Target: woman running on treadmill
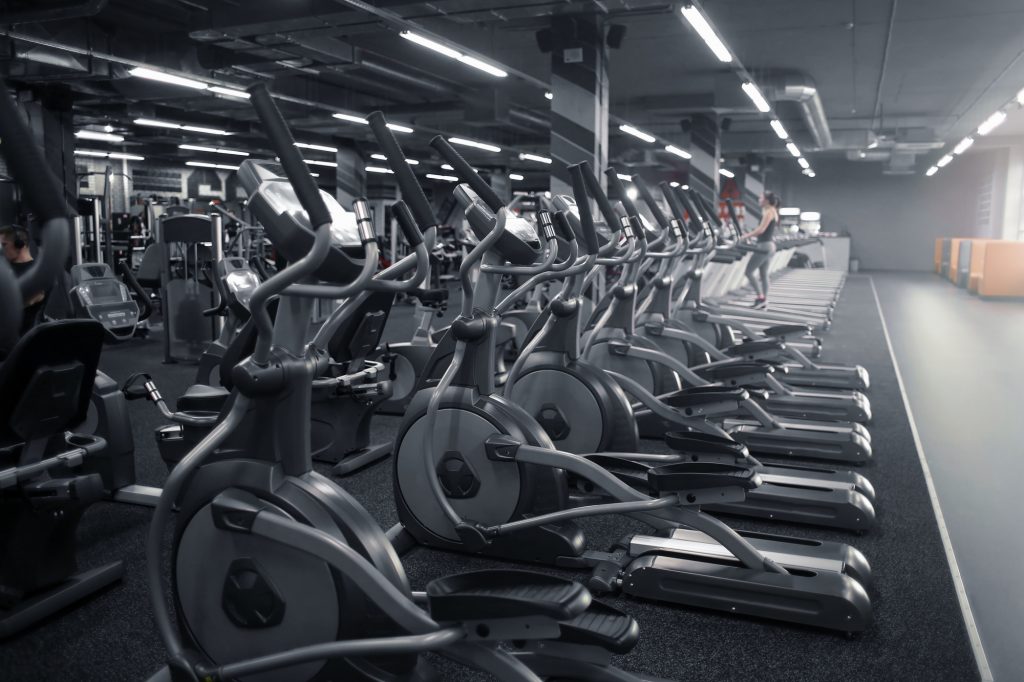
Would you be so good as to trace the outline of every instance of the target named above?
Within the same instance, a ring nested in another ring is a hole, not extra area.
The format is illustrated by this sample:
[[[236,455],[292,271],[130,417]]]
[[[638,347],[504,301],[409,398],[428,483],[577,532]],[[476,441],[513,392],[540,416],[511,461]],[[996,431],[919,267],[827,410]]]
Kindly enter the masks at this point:
[[[763,309],[767,308],[767,297],[769,286],[769,265],[772,257],[776,251],[774,236],[779,220],[778,208],[781,202],[775,193],[769,191],[762,195],[759,203],[763,211],[762,217],[758,227],[743,237],[744,240],[756,240],[757,251],[753,252],[746,266],[745,274],[753,289],[756,297],[753,307]],[[759,272],[761,281],[754,275]]]

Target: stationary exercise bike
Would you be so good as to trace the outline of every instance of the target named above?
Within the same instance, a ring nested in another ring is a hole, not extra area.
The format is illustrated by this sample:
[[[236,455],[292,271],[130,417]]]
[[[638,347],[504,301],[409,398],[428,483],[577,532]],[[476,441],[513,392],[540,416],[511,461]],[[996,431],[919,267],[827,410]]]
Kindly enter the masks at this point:
[[[153,680],[227,679],[425,681],[433,675],[421,653],[431,651],[489,673],[499,679],[535,682],[551,677],[580,680],[639,680],[608,665],[611,653],[629,651],[638,635],[635,621],[608,606],[594,605],[585,589],[570,581],[519,571],[485,571],[433,580],[424,593],[413,595],[395,551],[370,515],[340,487],[312,470],[308,425],[312,379],[327,370],[329,328],[351,314],[374,291],[396,292],[417,286],[425,274],[427,252],[408,207],[400,201],[395,208],[401,226],[415,253],[376,275],[377,247],[367,206],[359,200],[350,214],[316,187],[264,85],[251,88],[251,99],[291,181],[267,176],[257,167],[274,170],[269,163],[245,160],[239,170],[242,180],[260,178],[248,204],[291,265],[258,287],[250,301],[258,336],[254,352],[232,370],[236,388],[218,426],[172,470],[154,513],[147,546],[148,579],[155,616],[169,661]],[[349,299],[324,323],[328,331],[307,344],[306,329],[314,297]],[[173,517],[175,529],[170,551],[173,617],[164,586],[165,532]],[[272,295],[282,297],[273,325],[265,308]],[[500,649],[497,643],[514,639],[515,653]]]

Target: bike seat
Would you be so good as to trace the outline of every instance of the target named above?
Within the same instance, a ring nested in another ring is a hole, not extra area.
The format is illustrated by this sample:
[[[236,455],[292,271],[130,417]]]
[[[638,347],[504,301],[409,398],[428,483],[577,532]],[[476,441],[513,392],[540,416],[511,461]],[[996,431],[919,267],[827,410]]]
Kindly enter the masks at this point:
[[[688,408],[699,407],[727,401],[739,402],[749,398],[749,393],[743,388],[728,388],[716,386],[701,386],[681,389],[658,397],[663,403],[676,408]]]
[[[754,469],[741,465],[699,462],[683,462],[675,464],[665,465],[651,468],[648,473],[649,485],[654,494],[669,493],[683,493],[701,490],[739,486],[745,490],[752,490],[759,485],[760,481]]]
[[[482,570],[435,579],[426,586],[430,616],[438,621],[457,622],[502,618],[547,617],[560,621],[568,621],[584,614],[591,602],[590,592],[582,585],[567,579],[521,570]]]
[[[632,617],[602,602],[594,601],[584,613],[570,620],[560,622],[561,634],[559,641],[575,644],[600,647],[614,654],[624,654],[632,650],[639,638],[639,626]]]
[[[774,373],[776,368],[768,364],[756,362],[731,362],[727,364],[713,365],[696,370],[699,375],[709,380],[718,381],[732,379],[753,374],[766,375]]]
[[[775,351],[780,351],[784,349],[783,343],[775,339],[745,341],[725,349],[726,353],[731,356],[737,356],[752,353]]]
[[[685,452],[732,455],[740,458],[748,456],[748,449],[743,443],[711,434],[706,434],[694,432],[669,432],[665,434],[665,443],[674,450]]]
[[[176,405],[178,411],[184,411],[219,412],[230,395],[229,391],[222,387],[216,387],[199,384],[194,384],[187,389],[183,395],[178,398]]]
[[[801,324],[780,324],[765,328],[762,333],[766,336],[771,337],[779,337],[795,335],[803,335],[811,333],[812,329],[809,325]]]

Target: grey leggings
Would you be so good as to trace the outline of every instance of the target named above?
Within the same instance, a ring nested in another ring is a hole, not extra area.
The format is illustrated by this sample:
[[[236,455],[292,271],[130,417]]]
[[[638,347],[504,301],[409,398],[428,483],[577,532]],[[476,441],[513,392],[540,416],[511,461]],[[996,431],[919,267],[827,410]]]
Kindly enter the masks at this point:
[[[758,250],[751,253],[745,269],[745,274],[757,296],[767,298],[769,286],[769,267],[772,257],[776,251],[776,246],[774,242],[757,242]],[[758,271],[760,275],[760,283],[754,275]]]

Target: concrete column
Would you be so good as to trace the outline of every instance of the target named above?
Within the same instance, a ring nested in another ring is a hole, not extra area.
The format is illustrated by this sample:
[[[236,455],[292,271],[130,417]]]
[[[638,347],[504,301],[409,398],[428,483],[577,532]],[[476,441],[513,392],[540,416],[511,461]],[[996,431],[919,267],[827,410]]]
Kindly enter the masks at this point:
[[[336,175],[336,197],[341,205],[349,210],[354,200],[366,196],[366,174],[364,169],[366,165],[353,148],[338,148],[335,158],[337,164]]]
[[[75,144],[72,110],[72,96],[70,86],[59,84],[50,84],[35,98],[24,103],[30,127],[36,139],[42,145],[47,163],[70,196],[77,196],[78,192],[75,170],[74,150]],[[105,149],[110,145],[99,144],[94,148]]]
[[[1024,239],[1024,146],[1014,146],[1009,148],[1005,188],[1003,195],[1002,230],[995,230],[994,237],[1011,240],[1019,240]]]
[[[717,205],[720,184],[719,161],[721,148],[720,141],[720,128],[716,118],[703,115],[693,115],[690,120],[690,129],[686,134],[689,139],[685,147],[693,156],[688,162],[689,168],[687,182],[692,188]]]
[[[596,15],[572,15],[555,17],[552,22],[552,34],[555,40],[551,54],[551,154],[553,161],[551,172],[551,192],[559,194],[571,194],[571,187],[566,165],[588,160],[604,182],[602,171],[607,164],[609,90],[607,68],[608,52],[605,44],[603,19]]]

